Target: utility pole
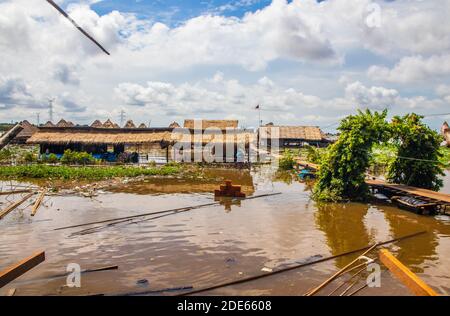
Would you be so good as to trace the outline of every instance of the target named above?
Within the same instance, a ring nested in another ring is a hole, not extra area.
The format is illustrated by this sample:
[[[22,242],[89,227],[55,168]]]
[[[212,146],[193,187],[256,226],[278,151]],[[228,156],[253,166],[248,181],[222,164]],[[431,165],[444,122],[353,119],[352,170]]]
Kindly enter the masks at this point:
[[[120,113],[120,126],[123,127],[125,118],[125,111],[122,109]]]
[[[50,99],[48,100],[49,102],[49,116],[50,122],[54,123],[53,122],[53,101],[54,103],[55,99]]]

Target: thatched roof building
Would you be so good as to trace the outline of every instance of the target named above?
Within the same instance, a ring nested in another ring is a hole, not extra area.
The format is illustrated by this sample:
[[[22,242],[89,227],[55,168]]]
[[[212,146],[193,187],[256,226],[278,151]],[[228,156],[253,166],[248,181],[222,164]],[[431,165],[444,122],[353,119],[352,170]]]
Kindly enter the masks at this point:
[[[222,130],[229,129],[237,129],[238,127],[238,120],[198,120],[197,123],[198,125],[200,122],[203,130],[209,128],[217,128]],[[189,119],[190,120],[185,120],[184,125],[185,128],[192,129],[196,128],[195,124],[195,120]]]
[[[138,128],[141,129],[145,129],[148,127],[143,123],[141,123]]]
[[[170,124],[169,127],[170,128],[180,128],[181,126],[176,122],[174,122]]]
[[[20,124],[23,129],[19,132],[11,142],[13,144],[25,144],[28,139],[40,129],[26,120],[20,123]]]
[[[323,133],[319,127],[315,126],[265,126],[259,128],[259,134],[262,141],[273,138],[279,138],[279,145],[281,148],[286,147],[299,147],[306,143],[317,145],[323,145],[328,143]]]
[[[165,128],[143,129],[101,129],[89,127],[84,127],[62,128],[54,127],[56,128],[41,128],[26,142],[34,144],[52,144],[56,145],[75,144],[131,144],[158,143],[164,142],[173,144],[182,141],[189,141],[193,142],[193,134],[189,131],[174,134],[173,129]],[[205,144],[211,142],[218,142],[222,143],[231,142],[243,142],[248,143],[254,140],[254,134],[242,131],[238,131],[233,133],[223,134],[209,132],[202,134],[202,142]]]
[[[136,128],[136,127],[133,121],[132,120],[128,120],[125,125],[124,128],[130,129],[131,128]]]
[[[95,128],[102,128],[103,125],[100,120],[95,120],[90,126],[90,127]]]
[[[132,132],[128,130],[116,129],[107,130],[103,129],[91,128],[41,128],[38,133],[34,134],[28,141],[28,143],[41,144],[45,143],[57,145],[74,144],[137,144],[158,142],[171,140],[171,132],[167,130],[157,131],[159,130],[148,131],[136,129],[136,132]]]
[[[68,121],[66,121],[63,119],[61,119],[56,125],[56,127],[63,127],[61,128],[73,127],[75,126],[72,122]]]
[[[116,128],[116,125],[118,125],[114,123],[109,119],[108,119],[103,123],[102,127],[105,128]]]
[[[48,122],[44,124],[43,127],[55,127],[55,125],[50,121],[46,121]]]

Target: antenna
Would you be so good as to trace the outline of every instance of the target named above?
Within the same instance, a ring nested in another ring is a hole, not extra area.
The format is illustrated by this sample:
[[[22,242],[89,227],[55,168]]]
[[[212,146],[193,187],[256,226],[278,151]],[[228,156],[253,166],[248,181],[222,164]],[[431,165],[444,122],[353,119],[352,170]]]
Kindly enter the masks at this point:
[[[54,99],[50,99],[48,100],[49,104],[49,116],[50,122],[53,122],[53,102],[56,100]]]
[[[122,109],[120,113],[120,126],[123,127],[124,125],[125,115],[125,111]]]

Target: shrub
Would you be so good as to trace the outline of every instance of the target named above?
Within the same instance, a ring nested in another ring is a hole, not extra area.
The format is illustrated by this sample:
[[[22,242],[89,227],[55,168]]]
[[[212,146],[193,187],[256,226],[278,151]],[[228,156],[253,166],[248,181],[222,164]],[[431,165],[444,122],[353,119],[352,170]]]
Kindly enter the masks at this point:
[[[69,165],[73,164],[74,165],[85,165],[94,164],[96,160],[95,159],[91,154],[84,152],[79,152],[71,151],[70,149],[66,149],[61,159],[61,163],[64,164]]]
[[[337,142],[330,147],[323,159],[318,175],[318,180],[314,188],[314,196],[316,200],[330,201],[353,199],[364,199],[369,193],[368,187],[365,181],[365,175],[370,163],[370,156],[373,146],[378,143],[385,141],[389,133],[388,123],[386,122],[387,110],[381,113],[368,111],[359,111],[357,115],[351,115],[345,118],[341,123],[338,129],[341,133]]]
[[[32,163],[36,161],[37,159],[35,155],[31,152],[26,152],[23,157],[23,160],[27,163]]]
[[[295,162],[294,154],[290,150],[286,150],[283,154],[279,161],[279,169],[284,170],[291,170],[294,168]]]
[[[395,160],[390,163],[388,173],[388,179],[395,183],[404,184],[416,187],[438,191],[443,185],[443,180],[439,177],[444,175],[440,160],[442,157],[440,150],[441,136],[435,131],[431,129],[422,122],[423,117],[413,113],[401,117],[397,116],[392,119],[391,129],[398,155]]]

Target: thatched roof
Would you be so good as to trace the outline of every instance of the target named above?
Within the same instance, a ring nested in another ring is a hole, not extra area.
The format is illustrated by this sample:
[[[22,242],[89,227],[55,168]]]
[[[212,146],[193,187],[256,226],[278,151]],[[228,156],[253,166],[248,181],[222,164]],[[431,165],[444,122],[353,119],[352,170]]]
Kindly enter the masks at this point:
[[[22,122],[21,122],[20,126],[21,125],[23,129],[17,134],[16,138],[28,138],[30,137],[39,130],[36,126],[30,123],[26,120]]]
[[[55,125],[50,121],[46,121],[48,122],[44,124],[43,127],[55,127]]]
[[[136,128],[136,127],[133,121],[132,120],[128,120],[125,125],[124,128]]]
[[[119,131],[115,132],[98,129],[98,130],[83,131],[81,130],[72,131],[70,130],[40,131],[34,134],[28,141],[28,143],[43,144],[41,143],[56,144],[69,144],[73,143],[86,144],[123,144],[127,143],[132,144],[150,143],[170,140],[170,132],[160,132],[138,133],[131,133]]]
[[[100,120],[95,120],[90,126],[90,127],[95,128],[101,128],[103,125]]]
[[[271,126],[269,127],[260,127],[260,132],[261,138],[269,138],[271,134],[273,128],[279,128],[279,139],[299,139],[307,141],[320,141],[324,139],[323,134],[319,127],[313,126]]]
[[[174,143],[179,142],[186,142],[193,141],[193,135],[189,133],[184,134],[180,133],[176,133],[166,130],[113,130],[97,129],[56,128],[52,129],[41,129],[26,142],[36,144],[50,144],[61,145],[73,143],[88,144],[138,144],[164,142]],[[229,142],[235,143],[242,142],[248,143],[254,140],[254,134],[245,132],[237,132],[235,133],[221,134],[207,133],[203,135],[202,142],[204,144],[212,142],[220,143]]]
[[[103,123],[102,127],[105,128],[116,128],[116,124],[115,124],[109,119],[108,119]]]
[[[148,127],[143,123],[141,123],[138,128],[141,129],[145,129]]]
[[[237,129],[238,125],[238,120],[198,120],[200,121],[202,125],[202,129],[213,128],[217,128],[223,130],[229,128]],[[185,120],[184,125],[185,128],[193,129],[195,128],[194,124],[194,120]],[[196,123],[199,124],[199,122]]]
[[[170,124],[169,127],[170,128],[180,128],[181,126],[176,122],[174,122]]]
[[[62,119],[56,124],[56,127],[74,127],[74,124],[73,123],[69,121],[64,121],[66,120]]]

